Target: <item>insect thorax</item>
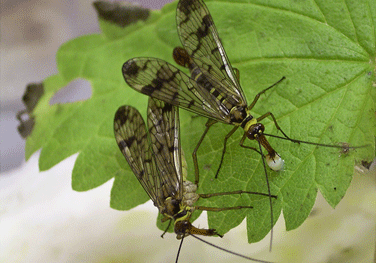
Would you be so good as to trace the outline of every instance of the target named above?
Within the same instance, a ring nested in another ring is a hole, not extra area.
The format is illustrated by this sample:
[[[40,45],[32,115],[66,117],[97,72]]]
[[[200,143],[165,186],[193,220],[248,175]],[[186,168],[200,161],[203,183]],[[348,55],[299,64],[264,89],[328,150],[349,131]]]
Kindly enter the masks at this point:
[[[167,197],[164,202],[164,206],[161,208],[160,209],[160,213],[166,217],[169,218],[175,218],[176,215],[180,212],[181,208],[180,209],[181,203],[181,201],[171,197]]]
[[[248,112],[247,108],[241,105],[239,106],[235,106],[231,108],[229,116],[230,116],[230,118],[231,124],[239,126],[240,124],[244,129],[244,125],[245,125],[250,121],[254,119],[254,117]]]

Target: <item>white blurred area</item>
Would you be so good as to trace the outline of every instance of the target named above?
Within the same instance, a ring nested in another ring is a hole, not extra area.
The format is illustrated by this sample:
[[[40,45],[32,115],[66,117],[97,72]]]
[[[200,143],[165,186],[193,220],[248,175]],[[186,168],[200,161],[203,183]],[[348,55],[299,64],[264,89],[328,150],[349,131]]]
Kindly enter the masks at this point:
[[[109,208],[110,194],[113,180],[97,188],[87,192],[76,192],[71,189],[71,172],[77,155],[70,157],[46,172],[38,172],[38,163],[39,153],[34,154],[26,164],[23,160],[24,152],[24,142],[17,133],[16,113],[24,108],[21,99],[27,83],[38,82],[57,72],[55,61],[55,55],[59,46],[68,40],[84,34],[97,33],[99,29],[95,12],[91,5],[92,1],[85,0],[65,1],[51,0],[53,1],[3,1],[1,8],[1,77],[0,81],[1,101],[0,130],[1,134],[0,213],[0,262],[174,262],[179,244],[174,234],[166,234],[164,239],[160,238],[161,232],[155,225],[158,211],[150,201],[130,211],[117,211]],[[277,262],[329,262],[333,263],[352,262],[374,262],[376,213],[376,171],[374,165],[371,171],[357,172],[345,197],[334,211],[320,195],[317,201],[311,217],[297,230],[286,232],[282,218],[278,221],[274,230],[273,251],[269,252],[269,236],[257,244],[247,244],[245,222],[221,238],[204,238],[207,240],[225,248],[259,259]],[[208,246],[190,237],[185,239],[179,262],[245,262],[245,259],[238,258]],[[137,1],[146,7],[160,8],[166,1]],[[207,227],[205,214],[193,224],[202,228]]]
[[[117,211],[109,208],[110,194],[112,180],[97,188],[87,192],[76,192],[71,189],[71,172],[77,155],[72,156],[45,172],[38,172],[37,164],[40,153],[36,153],[19,169],[0,177],[0,262],[174,262],[179,244],[174,234],[166,234],[163,240],[160,236],[162,232],[155,225],[158,211],[150,201],[130,211]],[[373,262],[375,244],[376,204],[375,162],[372,170],[365,173],[356,173],[352,183],[345,197],[334,211],[320,195],[316,203],[312,214],[302,226],[294,231],[286,232],[282,218],[278,221],[274,230],[273,251],[269,253],[269,236],[259,243],[247,244],[245,222],[225,235],[223,239],[210,237],[204,239],[226,248],[255,258],[277,262]],[[189,236],[184,241],[179,262],[243,262],[245,260],[210,247]],[[200,227],[208,227],[204,215],[193,224]]]

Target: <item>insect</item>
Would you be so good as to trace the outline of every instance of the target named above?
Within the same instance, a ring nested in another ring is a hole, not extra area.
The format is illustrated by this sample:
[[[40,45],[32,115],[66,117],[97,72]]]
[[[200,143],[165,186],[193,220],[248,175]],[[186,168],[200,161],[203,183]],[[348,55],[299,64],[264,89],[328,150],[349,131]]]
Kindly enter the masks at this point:
[[[185,169],[185,163],[183,159],[180,141],[180,129],[178,109],[172,105],[150,98],[149,102],[147,116],[148,128],[146,126],[140,113],[134,108],[130,106],[123,106],[118,109],[115,115],[114,122],[114,132],[117,143],[127,162],[146,192],[164,217],[162,221],[174,222],[174,231],[179,239],[183,240],[186,236],[193,236],[201,240],[195,235],[212,236],[223,236],[214,229],[200,229],[193,226],[190,222],[191,215],[195,210],[218,211],[222,211],[240,209],[252,209],[252,206],[246,206],[222,207],[224,208],[196,206],[193,204],[200,198],[208,198],[219,196],[238,194],[254,194],[264,196],[270,196],[266,194],[239,190],[231,192],[204,194],[200,194],[196,193],[197,185],[191,182],[186,180]],[[232,252],[229,253],[251,260],[261,262],[265,261],[255,259]]]
[[[262,159],[268,192],[271,196],[269,181],[265,161],[271,169],[278,171],[283,169],[284,161],[269,143],[265,135],[287,140],[297,143],[304,143],[327,147],[344,148],[339,145],[328,145],[292,139],[285,134],[278,124],[275,117],[271,112],[267,112],[256,119],[250,112],[257,102],[261,95],[284,80],[284,76],[274,84],[258,93],[249,105],[239,82],[239,72],[232,67],[221,42],[212,18],[208,9],[202,0],[182,0],[178,2],[176,18],[178,35],[183,46],[174,49],[173,56],[176,63],[181,66],[188,68],[190,72],[189,76],[171,64],[163,60],[155,58],[145,58],[139,57],[131,59],[124,63],[122,70],[124,78],[128,85],[137,91],[208,118],[205,129],[192,154],[195,171],[195,182],[199,183],[199,168],[197,158],[197,152],[209,129],[218,122],[236,126],[225,136],[221,158],[215,177],[217,178],[223,162],[228,139],[232,136],[239,127],[244,128],[244,133],[239,146],[257,151],[261,155]],[[261,121],[268,117],[271,118],[277,130],[281,132],[283,137],[264,133],[265,128]],[[271,220],[271,249],[273,230],[273,216],[272,199],[269,197]],[[258,147],[244,145],[246,138],[257,141]],[[267,155],[263,154],[262,147],[266,149]]]

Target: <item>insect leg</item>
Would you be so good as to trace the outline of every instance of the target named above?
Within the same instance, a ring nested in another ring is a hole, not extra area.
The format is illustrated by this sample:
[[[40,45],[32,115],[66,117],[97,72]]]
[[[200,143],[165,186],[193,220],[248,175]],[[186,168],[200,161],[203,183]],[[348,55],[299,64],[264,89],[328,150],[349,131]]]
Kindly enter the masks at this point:
[[[220,163],[215,176],[216,180],[218,177],[218,175],[222,165],[224,157],[226,151],[226,147],[228,138],[230,138],[235,131],[240,127],[238,126],[236,126],[225,136],[223,149]]]
[[[192,154],[193,162],[194,162],[195,174],[195,183],[198,187],[199,179],[199,170],[197,157],[197,153],[198,149],[200,146],[204,138],[212,125],[216,123],[217,122],[210,119],[209,119],[205,125],[206,125],[206,128],[200,139],[195,148]]]
[[[253,150],[257,152],[258,154],[262,155],[262,153],[256,148],[250,146],[244,145],[244,142],[247,137],[246,138],[246,134],[244,134],[240,142],[239,143],[240,146],[244,148]]]
[[[286,78],[284,77],[281,78],[281,79],[269,87],[263,90],[257,94],[252,102],[248,107],[248,110],[251,110],[257,102],[261,95],[262,94],[266,92],[268,90],[272,88],[278,84]]]
[[[171,224],[172,220],[171,218],[169,221],[169,223],[167,227],[161,236],[161,238],[163,238],[165,234],[168,230]]]
[[[293,142],[299,143],[299,141],[297,141],[293,139],[292,139],[285,134],[278,124],[275,117],[274,116],[271,112],[268,112],[264,114],[258,118],[257,117],[257,121],[260,121],[265,118],[269,116],[271,116],[276,127],[284,136],[287,139]]]

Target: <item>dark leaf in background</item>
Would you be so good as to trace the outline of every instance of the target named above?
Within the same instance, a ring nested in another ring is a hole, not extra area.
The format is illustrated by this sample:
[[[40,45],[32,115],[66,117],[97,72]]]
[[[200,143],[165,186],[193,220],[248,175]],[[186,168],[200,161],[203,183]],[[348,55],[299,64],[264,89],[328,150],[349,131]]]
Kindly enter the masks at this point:
[[[16,116],[19,121],[20,121],[20,125],[17,127],[18,131],[23,138],[26,139],[31,133],[34,126],[34,117],[32,116],[32,112],[35,107],[44,93],[44,90],[43,83],[32,83],[28,85],[27,84],[26,90],[22,98],[23,103],[26,107],[26,109],[18,112]],[[23,116],[27,116],[28,117],[25,121]]]

